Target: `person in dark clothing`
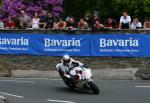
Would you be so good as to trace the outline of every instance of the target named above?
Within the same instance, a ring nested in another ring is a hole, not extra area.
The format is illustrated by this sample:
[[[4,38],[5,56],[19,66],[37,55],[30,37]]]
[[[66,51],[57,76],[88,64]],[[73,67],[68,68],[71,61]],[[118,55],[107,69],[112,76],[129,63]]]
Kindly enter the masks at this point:
[[[109,17],[105,24],[105,28],[108,29],[112,29],[116,28],[116,21],[114,19],[110,18]]]
[[[54,25],[54,19],[52,14],[50,13],[48,13],[47,16],[47,24],[46,28],[49,29],[53,29]]]
[[[98,14],[94,13],[93,15],[94,16],[90,18],[90,27],[92,30],[96,30],[97,28],[95,27],[98,27],[94,25],[98,23],[101,24],[100,22],[100,18],[99,18]]]
[[[68,22],[67,20],[67,29],[74,30],[76,27],[77,29],[77,24],[74,19],[75,18],[70,17],[72,18],[69,18]]]
[[[46,28],[47,22],[47,17],[46,12],[42,11],[40,15],[41,15],[40,18],[40,27],[44,29]]]

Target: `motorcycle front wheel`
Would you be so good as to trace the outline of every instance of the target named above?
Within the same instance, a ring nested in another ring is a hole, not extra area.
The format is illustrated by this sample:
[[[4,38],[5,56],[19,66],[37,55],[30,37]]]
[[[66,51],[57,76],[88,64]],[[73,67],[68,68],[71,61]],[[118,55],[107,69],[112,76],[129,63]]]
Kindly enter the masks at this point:
[[[68,79],[63,79],[64,82],[69,88],[74,89],[75,89],[75,85],[72,80]]]
[[[99,92],[99,89],[96,84],[92,81],[88,82],[89,85],[91,90],[94,94],[99,94],[100,90]]]

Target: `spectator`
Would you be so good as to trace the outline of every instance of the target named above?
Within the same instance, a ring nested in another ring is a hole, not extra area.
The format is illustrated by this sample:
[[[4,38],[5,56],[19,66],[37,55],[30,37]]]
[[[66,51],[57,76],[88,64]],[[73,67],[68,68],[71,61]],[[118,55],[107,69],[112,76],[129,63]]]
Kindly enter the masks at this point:
[[[36,12],[35,15],[33,19],[32,20],[32,28],[35,29],[39,29],[39,26],[40,22],[39,24],[40,19],[38,18],[38,14]]]
[[[134,18],[132,24],[131,25],[131,29],[138,29],[142,28],[142,26],[141,21],[140,23],[138,18]]]
[[[78,29],[88,29],[88,24],[85,20],[84,22],[84,19],[80,19],[80,21],[78,23]]]
[[[4,29],[4,24],[0,18],[0,29]]]
[[[84,22],[85,20],[88,24],[89,25],[90,24],[90,20],[91,16],[88,12],[84,17]]]
[[[21,17],[20,15],[19,20],[20,28],[23,29],[30,28],[31,26],[31,19],[27,14],[26,16],[25,11],[21,11]]]
[[[76,23],[74,18],[73,17],[69,17],[67,23],[67,29],[72,30],[73,30],[77,27],[77,23]]]
[[[106,20],[105,28],[108,29],[112,29],[116,28],[116,21],[114,19],[110,18],[108,18],[107,22]]]
[[[146,18],[144,24],[144,29],[150,29],[150,18]]]
[[[103,26],[100,22],[100,19],[97,13],[94,13],[92,18],[90,20],[90,26],[92,30],[103,28]]]
[[[62,20],[64,19],[60,18],[58,23],[55,25],[54,29],[65,29],[66,27],[66,22]]]
[[[47,16],[47,23],[46,28],[51,29],[54,27],[54,19],[51,13],[48,13]]]
[[[127,12],[123,12],[123,16],[121,16],[120,20],[119,29],[129,29],[131,24],[131,18],[128,14]]]
[[[66,18],[66,22],[69,22],[69,19],[74,17],[68,16]]]
[[[95,20],[94,29],[95,30],[99,29],[104,28],[104,25],[103,24],[99,24],[101,23],[97,20],[96,22]]]
[[[10,18],[8,18],[8,20],[6,24],[6,28],[9,29],[15,29],[16,27],[15,22]]]
[[[47,24],[47,18],[46,11],[42,10],[41,14],[40,19],[41,28],[45,29]]]

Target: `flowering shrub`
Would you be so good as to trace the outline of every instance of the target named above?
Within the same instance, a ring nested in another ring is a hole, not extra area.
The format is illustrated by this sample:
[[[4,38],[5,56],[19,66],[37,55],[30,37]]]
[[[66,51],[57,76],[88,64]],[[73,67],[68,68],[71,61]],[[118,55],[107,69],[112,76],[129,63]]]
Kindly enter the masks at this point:
[[[20,13],[21,10],[24,10],[28,15],[32,16],[35,12],[39,12],[43,10],[44,9],[46,11],[50,12],[55,16],[61,15],[60,14],[63,10],[62,6],[63,4],[63,0],[2,0],[2,4],[0,8],[0,17],[4,18],[4,19],[10,16],[13,17],[17,17]]]

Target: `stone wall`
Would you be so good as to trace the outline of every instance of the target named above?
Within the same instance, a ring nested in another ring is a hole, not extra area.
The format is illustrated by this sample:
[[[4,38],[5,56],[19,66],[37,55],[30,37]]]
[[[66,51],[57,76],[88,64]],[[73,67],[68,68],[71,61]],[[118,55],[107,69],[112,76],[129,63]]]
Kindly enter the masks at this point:
[[[22,56],[4,55],[0,55],[0,64],[4,63],[7,64],[7,68],[10,69],[16,70],[20,69],[25,70],[32,70],[30,69],[39,70],[43,70],[41,71],[50,70],[55,70],[55,65],[59,62],[61,57],[57,57],[39,56]],[[73,57],[77,60],[79,60],[85,64],[89,67],[93,69],[120,69],[137,68],[149,68],[150,66],[150,58],[127,58],[103,57]]]

